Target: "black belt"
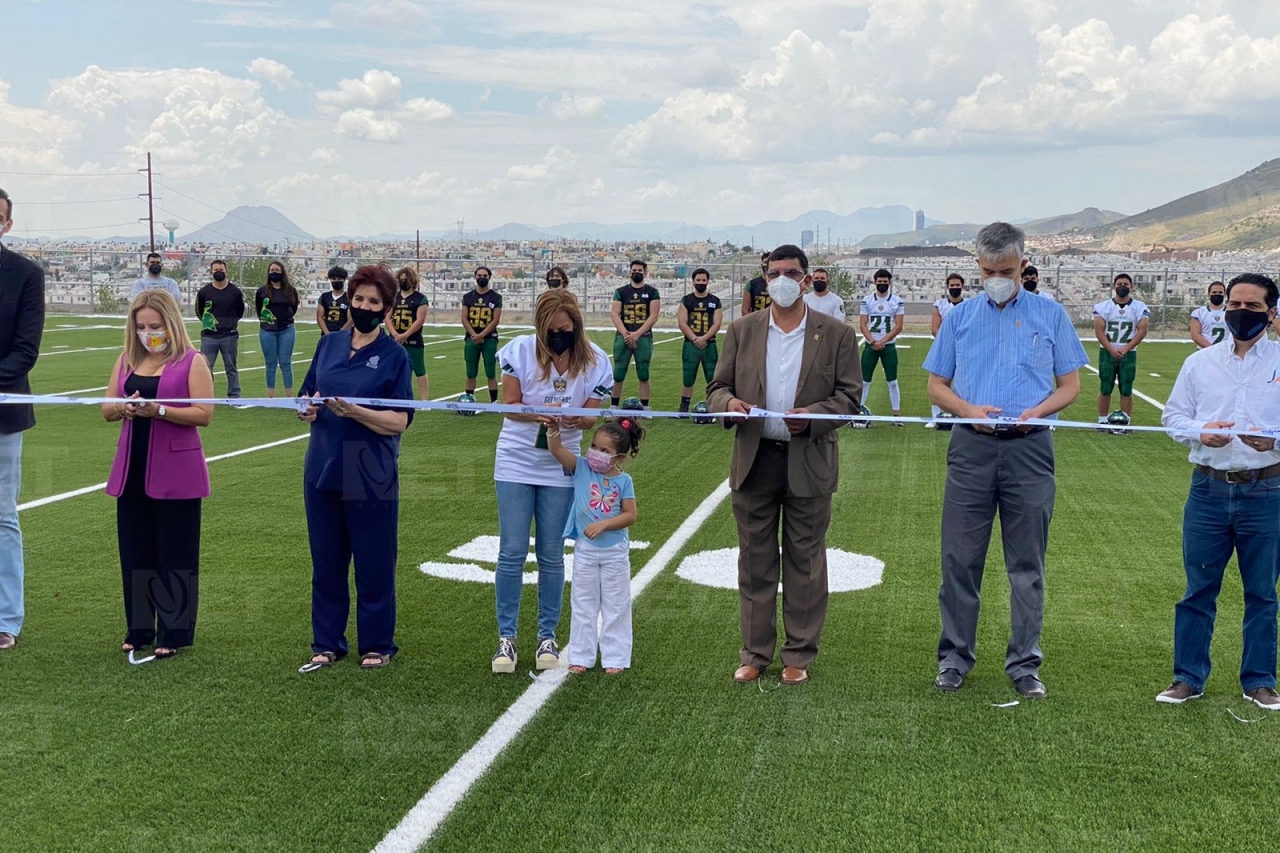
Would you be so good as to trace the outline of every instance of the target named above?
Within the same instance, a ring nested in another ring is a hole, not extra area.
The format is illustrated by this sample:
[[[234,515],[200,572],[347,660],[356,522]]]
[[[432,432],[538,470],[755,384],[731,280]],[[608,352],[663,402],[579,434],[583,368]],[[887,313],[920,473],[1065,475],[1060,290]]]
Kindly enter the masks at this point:
[[[1219,481],[1234,484],[1251,483],[1280,476],[1280,462],[1263,468],[1234,471],[1224,471],[1203,465],[1196,465],[1197,470]]]
[[[1028,430],[1024,430],[1015,426],[1008,426],[996,427],[993,433],[988,433],[977,430],[973,424],[961,424],[960,426],[976,434],[1001,440],[1021,439],[1045,431],[1049,427],[1041,426],[1033,426]]]
[[[761,438],[759,444],[760,449],[766,449],[786,452],[789,448],[789,442],[777,440]]]

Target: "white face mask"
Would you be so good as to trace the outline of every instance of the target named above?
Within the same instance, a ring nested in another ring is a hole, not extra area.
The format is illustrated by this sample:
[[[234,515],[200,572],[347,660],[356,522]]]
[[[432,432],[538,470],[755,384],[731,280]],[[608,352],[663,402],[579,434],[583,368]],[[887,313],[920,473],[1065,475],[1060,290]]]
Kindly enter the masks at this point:
[[[167,330],[160,330],[156,331],[138,331],[137,334],[142,344],[147,351],[154,354],[164,352],[168,346],[168,337]]]
[[[782,308],[788,308],[794,304],[800,296],[801,287],[800,283],[786,276],[781,276],[768,283],[767,290],[771,300]]]
[[[1016,284],[1012,279],[995,277],[986,279],[983,284],[989,298],[998,305],[1007,302],[1012,296],[1016,288]]]

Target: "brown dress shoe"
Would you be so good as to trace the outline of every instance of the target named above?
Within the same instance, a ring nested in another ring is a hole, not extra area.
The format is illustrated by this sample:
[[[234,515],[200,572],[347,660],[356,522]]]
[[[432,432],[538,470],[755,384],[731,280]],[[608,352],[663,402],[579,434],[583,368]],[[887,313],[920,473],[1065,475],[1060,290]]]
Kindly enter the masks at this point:
[[[734,681],[740,683],[749,683],[756,682],[759,678],[763,671],[763,668],[751,665],[741,665],[735,672],[733,676]]]
[[[781,683],[789,685],[795,685],[803,683],[808,680],[807,670],[792,666],[784,666],[781,677]]]

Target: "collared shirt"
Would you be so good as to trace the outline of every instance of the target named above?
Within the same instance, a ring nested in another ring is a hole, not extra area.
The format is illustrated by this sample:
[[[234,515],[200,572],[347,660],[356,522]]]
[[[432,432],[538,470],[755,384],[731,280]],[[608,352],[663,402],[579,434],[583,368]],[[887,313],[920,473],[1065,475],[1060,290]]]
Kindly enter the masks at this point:
[[[1206,424],[1219,421],[1234,422],[1236,428],[1280,428],[1280,344],[1263,337],[1241,358],[1235,354],[1234,338],[1194,352],[1184,362],[1162,416],[1162,425],[1176,431],[1170,435],[1174,440],[1190,448],[1189,462],[1225,471],[1263,468],[1280,462],[1280,449],[1266,452],[1255,451],[1236,438],[1223,448],[1207,448],[1198,439]]]
[[[790,332],[783,332],[776,323],[772,311],[770,310],[766,349],[765,408],[774,412],[786,412],[794,407],[804,346],[804,340],[808,308],[797,327]],[[790,441],[791,435],[782,419],[770,419],[763,420],[761,433],[764,438],[779,441]]]
[[[164,276],[153,277],[148,274],[138,278],[131,289],[131,301],[146,290],[151,289],[163,289],[170,293],[178,304],[182,305],[182,295],[179,285],[174,279]]]
[[[985,295],[962,302],[947,315],[924,363],[924,370],[951,381],[954,392],[969,404],[999,407],[1005,417],[1016,417],[1047,399],[1056,388],[1055,377],[1076,371],[1089,362],[1066,310],[1059,304],[1020,291],[1002,310]]]
[[[819,294],[814,291],[806,292],[803,298],[807,307],[811,309],[844,322],[846,318],[843,299],[837,294],[828,289],[825,293]]]

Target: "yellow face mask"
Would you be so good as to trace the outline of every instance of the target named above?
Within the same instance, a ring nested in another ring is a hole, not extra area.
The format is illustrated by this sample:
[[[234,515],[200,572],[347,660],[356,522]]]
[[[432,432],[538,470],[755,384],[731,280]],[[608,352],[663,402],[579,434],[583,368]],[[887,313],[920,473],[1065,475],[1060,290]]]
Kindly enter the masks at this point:
[[[137,333],[140,340],[145,349],[150,353],[159,353],[165,351],[168,347],[168,335],[167,330],[160,330],[156,331],[146,330]]]

